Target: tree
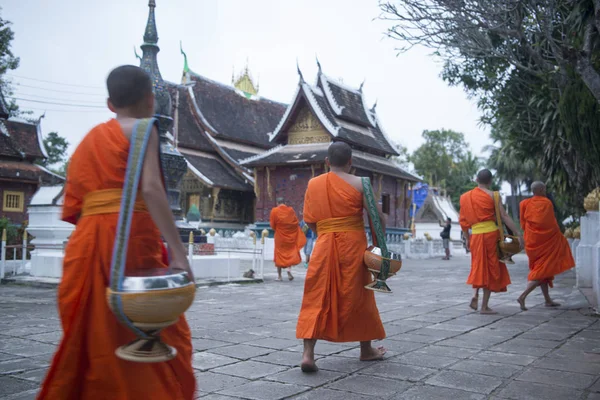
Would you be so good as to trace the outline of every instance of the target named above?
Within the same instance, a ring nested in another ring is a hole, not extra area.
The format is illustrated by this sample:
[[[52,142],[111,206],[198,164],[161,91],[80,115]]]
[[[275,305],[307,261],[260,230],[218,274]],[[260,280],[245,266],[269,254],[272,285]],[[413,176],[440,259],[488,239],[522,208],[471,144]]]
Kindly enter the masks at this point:
[[[410,155],[407,148],[402,145],[398,143],[393,143],[393,144],[399,154],[400,155],[391,157],[392,161],[394,161],[396,164],[405,169],[409,167],[410,160],[409,162]]]
[[[12,23],[0,17],[0,96],[7,102],[12,95],[12,91],[11,86],[5,75],[8,71],[17,69],[19,65],[20,59],[13,54],[11,50],[11,43],[14,38],[14,33],[10,27]],[[10,100],[10,103],[6,104],[10,115],[18,115],[18,107],[14,100]]]
[[[66,162],[66,152],[69,144],[67,140],[59,135],[55,132],[50,132],[43,140],[46,152],[48,154],[48,158],[37,163],[47,168],[60,175],[65,176],[67,163]]]

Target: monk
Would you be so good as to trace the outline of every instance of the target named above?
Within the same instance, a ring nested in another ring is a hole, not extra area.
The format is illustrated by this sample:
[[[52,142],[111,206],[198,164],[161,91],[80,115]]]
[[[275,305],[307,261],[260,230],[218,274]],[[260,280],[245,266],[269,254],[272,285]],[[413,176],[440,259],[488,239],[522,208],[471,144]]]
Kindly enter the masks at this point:
[[[471,265],[471,271],[467,281],[474,289],[474,295],[470,304],[471,309],[477,310],[479,288],[483,289],[483,298],[480,314],[496,314],[488,305],[491,292],[503,292],[507,290],[507,286],[511,283],[509,273],[505,264],[499,260],[497,249],[499,237],[499,228],[496,223],[495,208],[493,197],[493,193],[490,189],[492,181],[492,173],[485,168],[477,174],[478,187],[462,195],[460,199],[460,224],[466,239],[466,247],[472,252]],[[518,232],[516,225],[505,211],[504,207],[500,204],[500,212],[502,221],[514,232]],[[523,237],[519,236],[521,247],[523,246]]]
[[[283,198],[277,198],[278,205],[271,210],[270,217],[270,226],[275,232],[275,257],[274,261],[277,268],[278,276],[277,281],[282,281],[282,269],[287,269],[288,278],[291,282],[294,278],[291,272],[291,267],[301,263],[301,259],[300,250],[306,245],[306,238],[300,227],[298,219],[293,208],[285,205]]]
[[[525,304],[525,299],[536,287],[540,286],[545,300],[546,307],[556,307],[561,305],[553,301],[549,295],[549,288],[553,287],[554,276],[573,268],[575,264],[568,241],[561,232],[555,217],[554,208],[551,201],[546,195],[546,185],[536,180],[531,187],[534,196],[520,202],[520,213],[526,245],[525,249],[529,259],[529,267],[528,284],[526,289],[517,300],[522,311],[527,311]]]
[[[119,322],[108,307],[106,293],[109,282],[112,254],[130,145],[130,136],[137,119],[151,117],[154,113],[154,99],[151,77],[136,66],[122,66],[113,70],[107,78],[108,108],[116,114],[116,118],[95,127],[86,135],[72,156],[69,166],[64,194],[63,220],[76,225],[65,251],[62,279],[58,291],[58,306],[63,332],[63,336],[38,396],[38,400],[114,400],[165,399],[192,400],[195,395],[195,379],[191,364],[192,350],[190,330],[184,317],[161,333],[162,340],[178,349],[176,358],[167,362],[147,364],[124,361],[114,354],[117,348],[134,340],[136,335]],[[186,253],[174,222],[161,176],[158,132],[154,126],[144,161],[137,202],[131,224],[126,268],[129,272],[134,268],[167,268],[163,261],[161,234],[167,242],[171,257],[170,268],[174,270],[189,270]]]
[[[360,342],[360,361],[382,360],[386,351],[383,347],[373,348],[370,341],[383,339],[386,335],[375,301],[374,292],[363,288],[373,280],[362,259],[367,246],[363,215],[363,210],[366,206],[361,178],[350,174],[352,162],[352,149],[344,142],[334,142],[328,149],[327,163],[331,171],[310,180],[305,196],[304,211],[304,220],[317,235],[317,241],[307,270],[302,305],[297,325],[296,337],[305,341],[301,365],[302,372],[314,372],[318,370],[314,357],[315,346],[318,339],[334,342]],[[379,208],[381,222],[385,221],[384,215]]]

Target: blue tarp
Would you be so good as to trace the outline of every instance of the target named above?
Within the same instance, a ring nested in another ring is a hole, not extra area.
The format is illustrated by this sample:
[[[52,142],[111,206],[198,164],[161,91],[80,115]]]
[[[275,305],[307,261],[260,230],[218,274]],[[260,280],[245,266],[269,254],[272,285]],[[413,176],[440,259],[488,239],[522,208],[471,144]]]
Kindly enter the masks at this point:
[[[429,188],[428,184],[419,182],[413,186],[412,190],[409,190],[408,195],[410,199],[413,191],[414,191],[413,205],[415,203],[417,207],[416,212],[422,207],[426,198],[428,194]],[[411,204],[410,213],[410,217],[413,218],[413,209]]]

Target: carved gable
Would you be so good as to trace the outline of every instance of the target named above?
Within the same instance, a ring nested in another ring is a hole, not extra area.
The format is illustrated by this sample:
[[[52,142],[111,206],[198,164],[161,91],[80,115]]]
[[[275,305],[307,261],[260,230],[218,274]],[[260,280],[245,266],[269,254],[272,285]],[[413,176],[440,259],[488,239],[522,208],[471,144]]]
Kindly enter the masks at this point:
[[[288,144],[292,145],[295,144],[323,143],[327,143],[331,141],[331,137],[323,127],[317,118],[306,105],[299,110],[293,123],[288,130]]]

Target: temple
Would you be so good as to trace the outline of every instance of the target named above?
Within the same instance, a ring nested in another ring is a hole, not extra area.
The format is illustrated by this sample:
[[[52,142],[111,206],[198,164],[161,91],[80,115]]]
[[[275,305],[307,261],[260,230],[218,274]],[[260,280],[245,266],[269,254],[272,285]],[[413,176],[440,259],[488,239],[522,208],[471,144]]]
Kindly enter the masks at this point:
[[[174,149],[184,156],[187,167],[181,188],[180,207],[185,212],[194,204],[200,212],[203,225],[225,230],[239,230],[253,223],[265,223],[278,197],[282,197],[298,211],[302,211],[304,190],[310,178],[326,171],[324,162],[328,144],[335,140],[344,140],[353,147],[355,174],[371,177],[384,209],[388,215],[388,226],[402,228],[408,226],[408,212],[410,201],[407,195],[409,185],[419,179],[397,167],[391,158],[397,154],[394,146],[384,132],[374,106],[370,110],[366,107],[361,89],[354,89],[333,81],[319,71],[316,85],[308,85],[301,76],[292,102],[288,105],[259,96],[259,83],[252,76],[247,65],[238,75],[234,74],[230,85],[217,82],[192,71],[182,47],[184,66],[180,84],[162,80],[156,55],[159,51],[155,16],[156,0],[149,0],[149,13],[140,60],[141,66],[152,76],[157,92],[163,91],[170,96],[170,113],[173,123],[167,136]]]
[[[27,219],[27,206],[35,193],[41,185],[59,184],[64,182],[64,178],[35,163],[48,157],[43,142],[41,127],[41,118],[35,122],[14,118],[10,118],[3,98],[0,93],[0,218],[7,218],[11,224],[22,225]]]

